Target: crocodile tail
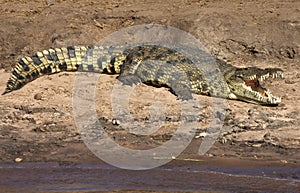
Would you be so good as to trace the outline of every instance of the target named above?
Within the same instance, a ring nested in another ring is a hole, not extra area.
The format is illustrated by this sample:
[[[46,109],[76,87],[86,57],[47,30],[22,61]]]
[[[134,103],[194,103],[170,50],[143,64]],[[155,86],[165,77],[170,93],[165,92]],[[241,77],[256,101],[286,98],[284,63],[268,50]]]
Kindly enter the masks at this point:
[[[51,49],[42,51],[37,53],[30,57],[24,57],[19,60],[18,63],[13,70],[10,78],[7,83],[7,86],[5,91],[2,95],[19,89],[28,83],[44,75],[47,75],[57,73],[64,71],[80,71],[102,73],[102,72],[114,74],[115,73],[120,73],[120,65],[122,65],[124,57],[118,56],[120,57],[112,56],[108,55],[109,49],[97,46],[70,46],[68,47]],[[117,50],[112,50],[115,52]]]

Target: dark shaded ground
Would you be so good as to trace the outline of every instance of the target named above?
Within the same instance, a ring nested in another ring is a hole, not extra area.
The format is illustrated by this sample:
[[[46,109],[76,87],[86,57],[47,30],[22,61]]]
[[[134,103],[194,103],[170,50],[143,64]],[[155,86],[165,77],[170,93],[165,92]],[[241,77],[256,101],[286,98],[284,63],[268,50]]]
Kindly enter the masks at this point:
[[[210,108],[208,103],[200,110],[204,118],[200,124],[201,130],[191,144],[180,156],[183,159],[189,158],[206,160],[197,164],[205,166],[236,167],[262,167],[299,168],[300,152],[299,92],[300,72],[299,68],[300,36],[300,3],[296,1],[283,2],[279,1],[233,1],[229,3],[224,1],[121,1],[50,1],[0,1],[0,58],[1,75],[0,80],[0,90],[4,91],[6,82],[9,77],[9,73],[19,57],[32,54],[39,50],[70,45],[95,44],[111,33],[132,25],[153,23],[169,25],[188,32],[200,40],[212,54],[237,66],[279,67],[285,71],[285,80],[272,80],[264,84],[277,96],[281,96],[283,103],[276,107],[264,107],[236,101],[228,101],[223,131],[214,145],[205,155],[199,156],[197,152],[207,125],[210,120],[209,113]],[[72,87],[75,75],[69,72],[41,78],[27,85],[20,90],[4,96],[0,96],[0,159],[2,163],[13,162],[18,158],[25,162],[54,162],[70,164],[103,163],[85,147],[75,126],[72,109]],[[121,131],[119,127],[112,124],[113,115],[111,111],[111,91],[116,76],[102,76],[97,87],[97,111],[107,132],[120,144],[128,147],[141,149],[156,146],[170,139],[176,120],[166,119],[166,127],[148,138],[136,137]],[[156,100],[160,100],[167,105],[171,117],[179,113],[176,98],[164,88],[157,88],[141,85],[135,91],[131,106],[133,115],[141,122],[148,116],[149,104]],[[194,167],[193,162],[187,161],[179,164]],[[174,190],[166,185],[156,189],[167,190]],[[208,97],[196,96],[200,101],[208,101]],[[182,180],[190,180],[181,175]],[[158,171],[165,177],[164,171]],[[129,185],[126,189],[135,189]]]

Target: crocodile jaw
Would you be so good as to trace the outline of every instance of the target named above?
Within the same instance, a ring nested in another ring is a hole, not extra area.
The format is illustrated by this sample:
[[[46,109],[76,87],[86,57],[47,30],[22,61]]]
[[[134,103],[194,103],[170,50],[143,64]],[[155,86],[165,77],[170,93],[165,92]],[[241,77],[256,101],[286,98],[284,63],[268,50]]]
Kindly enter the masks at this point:
[[[283,78],[283,71],[280,69],[260,69],[253,67],[239,70],[239,73],[230,78],[229,85],[231,92],[228,96],[228,98],[233,99],[240,100],[252,103],[263,105],[278,105],[281,101],[280,97],[273,96],[269,90],[265,88],[260,85],[260,81],[264,81],[270,78],[276,78],[280,77]]]
[[[245,101],[251,103],[259,104],[264,105],[277,105],[281,102],[281,98],[279,97],[273,96],[269,90],[265,89],[263,90],[263,94],[260,93],[262,92],[258,92],[254,90],[244,84],[240,86],[244,87],[243,88],[243,93],[245,93],[245,95],[238,95],[234,93],[230,93],[229,96],[230,99],[240,100]]]

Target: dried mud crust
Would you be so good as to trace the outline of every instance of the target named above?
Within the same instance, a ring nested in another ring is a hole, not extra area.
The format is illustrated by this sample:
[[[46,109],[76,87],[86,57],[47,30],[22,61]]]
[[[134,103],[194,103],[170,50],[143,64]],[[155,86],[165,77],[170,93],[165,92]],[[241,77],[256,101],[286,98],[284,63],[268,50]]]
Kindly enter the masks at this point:
[[[299,104],[300,72],[299,68],[300,36],[300,6],[298,2],[265,1],[255,2],[233,1],[229,2],[217,1],[165,1],[161,2],[135,1],[120,2],[108,1],[46,1],[5,1],[1,3],[0,50],[0,74],[0,90],[4,91],[10,70],[20,56],[31,55],[36,51],[53,47],[84,44],[95,44],[107,35],[124,27],[140,24],[157,23],[177,27],[190,33],[199,39],[212,54],[237,66],[281,67],[285,73],[285,79],[265,82],[275,95],[283,98],[283,103],[276,107],[259,106],[237,101],[229,101],[224,113],[225,119],[223,129],[217,141],[204,157],[215,158],[236,158],[244,160],[272,161],[282,164],[290,163],[299,166],[300,134]],[[0,161],[9,162],[21,157],[24,161],[91,162],[98,160],[85,146],[78,131],[75,126],[72,109],[72,86],[74,79],[74,73],[62,73],[44,77],[30,83],[20,90],[4,96],[0,96],[0,145]],[[148,118],[151,101],[159,100],[166,105],[168,113],[164,120],[166,125],[149,137],[139,137],[128,133],[111,123],[114,116],[111,111],[111,92],[116,76],[101,76],[97,89],[97,112],[100,120],[105,129],[119,144],[132,148],[146,149],[157,146],[171,138],[179,122],[175,117],[179,114],[178,100],[164,88],[154,88],[144,85],[138,86],[131,98],[130,108],[137,121],[142,122]],[[194,140],[181,156],[189,158],[196,157],[198,149],[210,119],[210,98],[202,96],[195,97],[205,103],[200,110],[199,129]]]

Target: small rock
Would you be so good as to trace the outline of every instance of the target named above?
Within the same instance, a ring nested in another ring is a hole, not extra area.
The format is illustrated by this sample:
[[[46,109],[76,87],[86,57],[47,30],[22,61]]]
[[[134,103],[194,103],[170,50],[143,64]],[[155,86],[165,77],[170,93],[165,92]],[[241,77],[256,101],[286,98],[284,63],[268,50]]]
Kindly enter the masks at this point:
[[[64,87],[60,86],[57,88],[57,90],[59,94],[66,93],[67,91]]]
[[[220,141],[220,143],[224,144],[228,141],[227,140],[226,138],[222,138]]]
[[[41,120],[37,120],[36,123],[36,125],[41,125],[42,123],[42,121]]]
[[[203,133],[200,133],[194,137],[197,139],[198,138],[203,138],[209,134],[205,132],[201,132]]]
[[[214,155],[210,153],[208,153],[207,156],[210,157],[214,157]]]
[[[253,144],[252,147],[261,147],[263,145],[261,144]]]
[[[254,111],[253,109],[249,109],[248,111],[248,115],[251,117],[253,115]]]
[[[17,163],[24,161],[23,160],[23,159],[18,157],[17,159],[16,157],[14,161]]]
[[[42,94],[43,93],[38,93],[34,95],[34,99],[37,100],[42,100],[43,99]]]
[[[113,125],[120,125],[120,121],[116,119],[113,119],[112,122]]]
[[[55,4],[55,0],[46,0],[46,4],[47,6],[51,6]]]
[[[38,127],[34,129],[33,130],[33,131],[38,132],[45,132],[46,130],[46,128],[44,127]]]
[[[25,114],[22,116],[22,120],[31,120],[33,118],[31,114]]]
[[[289,162],[286,160],[280,160],[281,163],[287,164]]]
[[[57,112],[56,112],[52,114],[55,116],[53,117],[57,117],[61,116],[61,113]]]

